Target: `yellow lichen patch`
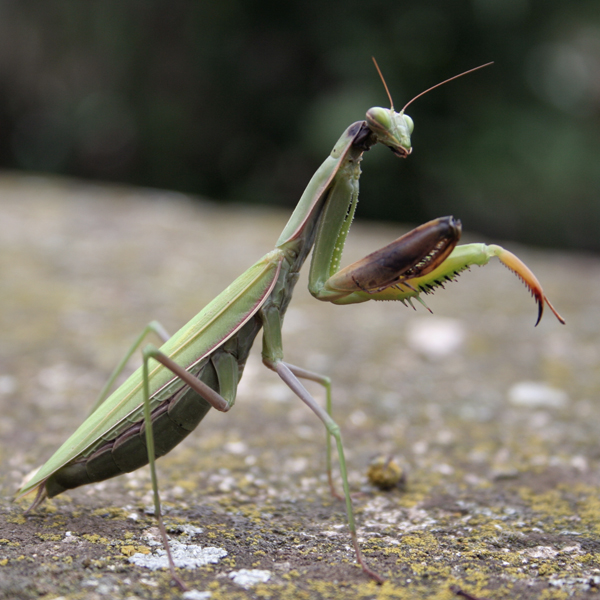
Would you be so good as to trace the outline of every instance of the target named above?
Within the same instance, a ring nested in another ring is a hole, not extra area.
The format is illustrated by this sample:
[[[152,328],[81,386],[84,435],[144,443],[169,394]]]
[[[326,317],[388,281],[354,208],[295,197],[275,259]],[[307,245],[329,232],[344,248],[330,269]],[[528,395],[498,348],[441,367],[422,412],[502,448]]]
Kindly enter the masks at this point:
[[[415,533],[403,536],[402,539],[403,544],[404,544],[412,550],[418,548],[432,550],[438,547],[438,542],[432,534],[425,532],[420,533]]]
[[[239,507],[238,510],[243,516],[251,520],[252,523],[259,524],[265,520],[261,517],[263,510],[256,505],[244,505],[246,506]]]
[[[600,535],[600,500],[599,496],[600,492],[596,487],[580,485],[573,491],[578,494],[577,507],[577,515],[581,520],[581,524],[588,531],[596,535]]]
[[[44,511],[48,514],[52,514],[57,513],[58,509],[54,500],[47,499],[44,504]],[[61,501],[68,503],[72,502],[71,498],[67,494],[61,495]]]
[[[131,545],[124,545],[120,547],[120,553],[124,555],[129,557],[134,555],[137,551],[135,546]]]
[[[547,577],[561,572],[561,568],[555,563],[550,561],[545,561],[539,565],[538,570],[538,574],[541,576]]]
[[[539,600],[565,600],[569,597],[569,593],[564,590],[555,589],[555,588],[548,589],[542,590],[539,596]]]
[[[26,523],[26,520],[23,514],[11,514],[6,517],[6,522],[14,524],[17,524],[22,525]]]
[[[47,528],[51,528],[64,529],[67,521],[64,515],[57,515],[52,521],[52,522],[45,524],[46,529]]]
[[[289,580],[300,577],[300,574],[296,569],[292,570],[288,573],[283,575],[283,578]]]
[[[192,492],[197,491],[197,484],[194,482],[187,479],[177,479],[174,483],[174,485],[179,487],[183,489],[184,491],[188,492]]]
[[[412,508],[423,502],[423,501],[429,497],[433,485],[428,482],[422,482],[414,482],[410,484],[408,491],[402,493],[397,499],[398,506],[402,508]]]
[[[362,600],[368,600],[372,599],[381,600],[408,600],[417,597],[412,588],[399,587],[388,581],[379,586],[372,581],[365,581],[364,583],[360,583],[353,591],[354,598]],[[339,597],[339,589],[337,594]]]
[[[91,565],[97,568],[102,568],[105,566],[106,562],[106,560],[104,559],[92,559],[90,562]]]
[[[573,513],[571,508],[567,502],[561,496],[561,492],[556,489],[551,490],[541,493],[536,493],[525,487],[519,489],[519,496],[531,505],[532,510],[547,516],[558,517],[571,516]]]
[[[94,516],[99,516],[105,518],[115,519],[119,520],[123,520],[127,519],[129,513],[125,509],[116,507],[109,507],[105,508],[100,508],[93,511],[92,514]]]
[[[477,586],[479,592],[481,587],[487,583],[488,579],[488,575],[480,569],[469,569],[465,571],[465,579],[469,584],[473,586]]]
[[[45,534],[37,532],[35,535],[44,541],[60,541],[62,538],[62,536],[57,534]]]
[[[83,534],[82,537],[83,538],[92,543],[107,544],[108,544],[108,539],[97,534]]]
[[[211,587],[209,584],[210,591],[211,593],[210,600],[245,600],[249,597],[247,592],[241,590],[233,589],[235,590],[223,588],[219,586]]]
[[[414,574],[423,577],[442,577],[446,578],[451,575],[451,567],[447,566],[442,566],[435,564],[429,564],[425,562],[423,562],[416,564],[411,564],[411,568]]]
[[[583,564],[592,566],[595,562],[597,569],[600,565],[600,553],[589,553],[578,557],[579,562]]]
[[[209,525],[205,526],[206,532],[206,537],[213,539],[224,539],[235,540],[235,533],[229,528],[224,524],[217,524],[215,525]]]

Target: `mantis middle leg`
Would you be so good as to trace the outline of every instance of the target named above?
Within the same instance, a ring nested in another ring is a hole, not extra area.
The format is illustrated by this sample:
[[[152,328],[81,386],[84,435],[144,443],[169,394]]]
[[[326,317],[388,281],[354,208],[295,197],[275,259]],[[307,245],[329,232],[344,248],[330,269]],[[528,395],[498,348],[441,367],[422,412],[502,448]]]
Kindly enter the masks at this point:
[[[273,306],[262,311],[264,331],[263,342],[263,362],[267,367],[276,372],[291,390],[311,409],[324,424],[327,432],[328,459],[328,473],[330,484],[335,496],[331,474],[331,437],[335,438],[343,490],[343,499],[345,500],[348,525],[357,561],[365,573],[379,583],[383,583],[385,579],[369,567],[364,559],[358,543],[354,514],[348,480],[346,463],[340,428],[331,416],[331,386],[329,378],[311,372],[287,363],[283,361],[283,350],[281,340],[281,317],[278,309]],[[298,378],[313,380],[325,386],[327,393],[326,410],[315,400]]]

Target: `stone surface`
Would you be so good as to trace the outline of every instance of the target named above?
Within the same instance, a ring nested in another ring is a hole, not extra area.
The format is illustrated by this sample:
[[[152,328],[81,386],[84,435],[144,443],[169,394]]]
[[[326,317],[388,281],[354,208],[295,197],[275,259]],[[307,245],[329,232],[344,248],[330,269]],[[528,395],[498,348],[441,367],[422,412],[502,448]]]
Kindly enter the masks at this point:
[[[483,598],[595,598],[600,581],[600,402],[600,260],[593,256],[542,251],[507,245],[532,268],[568,324],[561,326],[549,311],[535,330],[536,307],[521,283],[499,264],[474,269],[426,300],[435,315],[389,302],[340,307],[315,301],[306,290],[306,274],[299,283],[284,326],[286,360],[333,377],[335,416],[343,431],[353,491],[361,544],[369,564],[389,580],[383,587],[368,581],[357,566],[346,530],[343,504],[331,498],[325,474],[324,430],[319,422],[260,361],[260,342],[253,351],[233,409],[227,416],[212,411],[191,436],[158,463],[161,493],[172,539],[186,542],[186,527],[195,526],[194,544],[224,548],[229,554],[217,564],[180,572],[190,587],[211,598],[452,598],[459,589]],[[24,517],[25,502],[9,502],[24,475],[49,457],[86,416],[98,390],[138,333],[153,318],[173,332],[272,246],[289,215],[264,209],[215,205],[164,192],[6,174],[0,177],[0,474],[0,598],[179,598],[166,573],[130,565],[128,557],[153,547],[155,522],[145,508],[152,503],[147,469],[65,493]],[[351,231],[345,264],[393,240],[403,228],[358,222]],[[377,455],[396,456],[406,474],[405,487],[384,493],[367,485],[366,470]],[[560,393],[561,401],[515,401],[515,387],[525,381]],[[246,591],[234,583],[229,574],[244,569],[269,571],[270,579]],[[320,400],[324,394],[316,385],[309,387]]]

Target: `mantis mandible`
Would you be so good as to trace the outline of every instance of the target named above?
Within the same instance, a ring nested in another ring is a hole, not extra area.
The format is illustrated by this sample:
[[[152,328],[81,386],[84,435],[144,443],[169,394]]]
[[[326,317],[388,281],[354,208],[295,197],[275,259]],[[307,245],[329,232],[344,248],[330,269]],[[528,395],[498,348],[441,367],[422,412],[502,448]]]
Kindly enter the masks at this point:
[[[330,378],[284,362],[282,323],[302,266],[312,249],[308,288],[315,298],[337,304],[361,303],[370,300],[395,300],[410,304],[454,278],[470,265],[484,265],[495,256],[524,281],[538,304],[537,326],[546,303],[561,323],[565,323],[547,299],[536,277],[514,254],[496,245],[472,244],[457,246],[461,233],[461,222],[449,216],[430,221],[347,267],[340,269],[341,254],[357,206],[361,156],[378,142],[388,147],[399,157],[406,158],[411,152],[412,119],[403,111],[418,95],[398,113],[392,108],[373,107],[366,112],[366,120],[350,124],[312,178],[272,251],[259,260],[170,338],[158,323],[150,322],[110,378],[88,418],[18,492],[19,497],[34,491],[38,493],[30,509],[66,490],[129,472],[150,464],[156,518],[169,558],[172,577],[181,587],[185,587],[175,572],[162,519],[154,460],[170,451],[198,425],[211,407],[226,413],[235,403],[237,387],[252,345],[262,328],[262,363],[275,372],[326,426],[327,466],[331,488],[335,495],[331,472],[333,438],[337,451],[349,530],[358,563],[366,574],[381,583],[383,578],[368,567],[359,548],[340,429],[333,419]],[[114,393],[107,394],[127,361],[151,330],[166,341],[160,348],[148,344],[142,349],[143,363]],[[303,386],[302,379],[317,382],[325,388],[326,402],[324,409]]]

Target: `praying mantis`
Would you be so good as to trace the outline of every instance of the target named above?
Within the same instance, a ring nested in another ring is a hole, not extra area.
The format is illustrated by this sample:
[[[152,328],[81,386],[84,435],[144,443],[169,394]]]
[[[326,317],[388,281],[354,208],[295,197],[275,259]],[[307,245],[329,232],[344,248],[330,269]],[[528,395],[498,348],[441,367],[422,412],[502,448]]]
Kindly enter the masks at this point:
[[[391,108],[372,107],[364,119],[349,126],[313,176],[273,249],[247,270],[175,334],[170,337],[158,322],[149,323],[108,380],[88,418],[16,494],[37,493],[30,510],[68,489],[103,480],[150,464],[155,513],[174,580],[185,589],[174,568],[161,515],[155,460],[169,452],[196,427],[212,407],[225,413],[233,407],[239,382],[253,342],[262,329],[262,360],[322,421],[326,429],[327,470],[332,493],[336,494],[332,477],[332,439],[336,446],[350,536],[358,563],[367,575],[380,583],[384,579],[367,565],[359,546],[340,429],[332,417],[332,388],[330,378],[284,362],[282,323],[302,266],[312,251],[308,288],[316,299],[337,304],[361,303],[370,300],[395,300],[412,305],[413,300],[425,304],[420,295],[431,293],[472,265],[485,265],[495,256],[524,282],[538,304],[537,326],[546,304],[561,323],[565,323],[546,297],[535,275],[512,253],[497,245],[471,244],[458,246],[462,227],[460,221],[449,215],[428,222],[345,268],[340,268],[343,249],[357,206],[362,154],[380,142],[402,159],[410,155],[413,122],[404,110],[425,91],[396,112],[390,97]],[[165,341],[159,348],[148,343],[142,350],[143,364],[116,390],[108,394],[127,361],[152,331]],[[327,397],[323,408],[301,383],[306,379],[322,385]]]

